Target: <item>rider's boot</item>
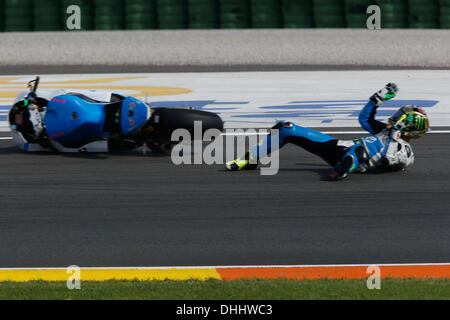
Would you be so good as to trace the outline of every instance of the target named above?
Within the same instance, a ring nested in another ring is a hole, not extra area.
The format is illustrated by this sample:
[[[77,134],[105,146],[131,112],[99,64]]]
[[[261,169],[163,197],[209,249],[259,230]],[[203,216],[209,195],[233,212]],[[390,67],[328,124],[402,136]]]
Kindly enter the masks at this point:
[[[256,162],[249,159],[254,160],[254,158],[251,153],[252,152],[247,152],[243,158],[238,158],[234,160],[230,161],[225,164],[226,169],[229,171],[249,170],[253,170],[257,168],[258,164],[256,163],[249,163],[252,162]]]

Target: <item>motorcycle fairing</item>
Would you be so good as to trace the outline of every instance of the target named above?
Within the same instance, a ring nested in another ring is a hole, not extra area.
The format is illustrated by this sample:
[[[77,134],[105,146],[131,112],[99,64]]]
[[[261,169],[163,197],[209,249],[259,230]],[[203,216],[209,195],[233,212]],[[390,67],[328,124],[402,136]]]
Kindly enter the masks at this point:
[[[143,102],[133,97],[126,97],[122,102],[121,112],[120,119],[120,123],[123,133],[128,134],[134,132],[140,128],[148,120],[149,116],[149,107]]]
[[[49,139],[66,146],[76,146],[81,143],[103,138],[107,136],[111,133],[124,134],[129,134],[134,132],[140,128],[147,120],[149,115],[149,109],[145,103],[133,97],[128,97],[121,101],[113,103],[97,103],[84,99],[78,95],[71,95],[67,94],[55,97],[48,102],[45,120],[46,128]]]
[[[103,127],[105,116],[104,110],[105,104],[99,103],[91,103],[77,96],[69,95],[55,96],[48,104],[45,119],[45,123],[48,136],[50,140],[54,140],[64,145],[71,145],[94,137],[98,138],[102,138],[105,134]]]

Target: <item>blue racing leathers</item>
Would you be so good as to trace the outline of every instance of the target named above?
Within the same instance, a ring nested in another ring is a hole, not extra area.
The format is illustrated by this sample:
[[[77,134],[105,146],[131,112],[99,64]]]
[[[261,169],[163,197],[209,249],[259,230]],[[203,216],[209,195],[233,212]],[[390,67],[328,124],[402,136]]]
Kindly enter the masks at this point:
[[[376,110],[380,104],[376,104],[374,101],[369,101],[362,110],[359,115],[359,121],[362,127],[372,134],[371,136],[363,137],[350,142],[346,141],[340,143],[347,143],[350,148],[349,153],[353,155],[352,151],[360,146],[364,148],[364,157],[361,159],[357,157],[350,171],[359,171],[363,172],[367,170],[372,170],[380,168],[389,169],[401,169],[414,163],[414,154],[409,143],[402,138],[401,132],[388,128],[387,125],[375,119]]]
[[[319,156],[332,166],[340,176],[345,176],[349,173],[357,171],[362,172],[381,168],[394,170],[406,167],[414,162],[414,155],[408,142],[402,139],[399,131],[391,130],[382,122],[375,120],[376,109],[383,102],[369,101],[361,111],[359,117],[360,125],[373,135],[353,140],[339,140],[315,130],[303,127],[287,122],[280,122],[271,129],[278,129],[278,133],[271,134],[259,144],[251,148],[245,157],[250,160],[258,159],[273,151],[272,147],[274,139],[278,139],[278,144],[280,148],[287,143],[293,143]]]

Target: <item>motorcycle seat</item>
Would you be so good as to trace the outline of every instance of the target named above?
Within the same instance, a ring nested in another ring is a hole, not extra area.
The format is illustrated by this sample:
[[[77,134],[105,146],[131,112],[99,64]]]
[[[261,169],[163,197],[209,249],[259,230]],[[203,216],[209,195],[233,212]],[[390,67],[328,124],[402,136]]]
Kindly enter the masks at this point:
[[[78,97],[86,101],[86,102],[93,103],[101,104],[102,102],[103,104],[106,102],[99,101],[85,95],[81,93],[74,92],[70,92],[66,94]]]

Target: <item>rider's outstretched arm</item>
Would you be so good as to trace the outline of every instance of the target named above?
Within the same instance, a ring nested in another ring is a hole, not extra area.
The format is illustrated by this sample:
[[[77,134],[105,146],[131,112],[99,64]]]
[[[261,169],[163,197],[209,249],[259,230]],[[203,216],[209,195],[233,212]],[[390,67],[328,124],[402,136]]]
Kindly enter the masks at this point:
[[[398,91],[398,86],[394,83],[388,83],[384,88],[375,93],[370,97],[369,101],[361,111],[359,115],[359,121],[362,127],[372,134],[376,134],[380,132],[386,128],[386,124],[375,119],[376,110],[383,102],[391,99],[395,97]]]

